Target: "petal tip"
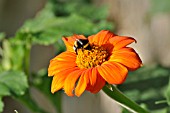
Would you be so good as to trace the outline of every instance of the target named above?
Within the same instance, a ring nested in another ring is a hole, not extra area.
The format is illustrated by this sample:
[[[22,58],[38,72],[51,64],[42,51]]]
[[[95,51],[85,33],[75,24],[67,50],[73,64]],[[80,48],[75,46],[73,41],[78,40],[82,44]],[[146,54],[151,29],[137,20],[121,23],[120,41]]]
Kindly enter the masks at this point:
[[[141,67],[143,67],[145,65],[141,63],[140,66]]]
[[[51,93],[54,94],[55,93],[55,89],[53,88],[51,88]]]
[[[67,96],[73,97],[75,95],[72,93],[67,93],[65,92]]]
[[[49,71],[48,73],[48,77],[49,77],[53,76]]]
[[[74,94],[78,97],[79,97],[83,94],[77,93]]]
[[[62,39],[63,41],[67,41],[69,39],[63,36]]]

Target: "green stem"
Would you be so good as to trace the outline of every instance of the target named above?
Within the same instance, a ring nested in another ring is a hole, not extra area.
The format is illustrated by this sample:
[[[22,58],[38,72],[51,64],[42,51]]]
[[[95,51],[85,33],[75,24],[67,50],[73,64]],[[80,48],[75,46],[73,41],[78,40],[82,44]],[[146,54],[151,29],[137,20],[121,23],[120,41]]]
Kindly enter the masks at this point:
[[[119,104],[123,107],[134,113],[150,113],[144,109],[138,105],[138,104],[131,100],[127,97],[120,91],[114,86],[112,85],[111,84],[109,88],[107,85],[103,88],[103,90],[107,95],[113,99]]]
[[[30,67],[30,58],[31,44],[31,40],[28,36],[26,41],[25,48],[25,67],[24,68],[26,69],[24,69],[27,76],[31,75],[30,74],[30,69],[29,71]]]
[[[29,70],[30,66],[29,68],[30,64],[30,50],[27,50],[25,54],[25,72],[28,77],[30,74]]]

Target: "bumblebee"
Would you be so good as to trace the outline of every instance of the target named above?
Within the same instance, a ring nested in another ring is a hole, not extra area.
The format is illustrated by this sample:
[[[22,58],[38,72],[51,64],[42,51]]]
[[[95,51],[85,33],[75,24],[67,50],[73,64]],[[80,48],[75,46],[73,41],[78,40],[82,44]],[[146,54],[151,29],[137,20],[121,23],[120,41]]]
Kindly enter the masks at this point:
[[[78,52],[78,49],[85,49],[90,50],[91,48],[90,44],[89,43],[88,39],[76,39],[76,42],[75,40],[73,48],[77,55]]]

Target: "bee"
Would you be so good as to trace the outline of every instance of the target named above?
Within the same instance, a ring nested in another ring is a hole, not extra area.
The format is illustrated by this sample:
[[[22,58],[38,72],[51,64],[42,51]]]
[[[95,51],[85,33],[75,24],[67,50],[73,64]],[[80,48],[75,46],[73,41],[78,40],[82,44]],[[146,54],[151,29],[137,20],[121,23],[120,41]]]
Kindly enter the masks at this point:
[[[89,43],[88,39],[76,39],[76,42],[75,40],[73,48],[77,55],[78,52],[78,49],[83,49],[90,50],[91,48],[90,44]]]

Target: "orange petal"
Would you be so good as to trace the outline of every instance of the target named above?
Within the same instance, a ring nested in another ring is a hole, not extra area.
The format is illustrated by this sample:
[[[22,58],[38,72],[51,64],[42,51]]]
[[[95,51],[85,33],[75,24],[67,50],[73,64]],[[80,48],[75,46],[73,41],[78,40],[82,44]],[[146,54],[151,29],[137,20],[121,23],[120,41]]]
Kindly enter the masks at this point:
[[[74,96],[73,92],[75,85],[76,82],[81,75],[81,72],[82,74],[83,70],[77,70],[72,72],[67,76],[67,77],[64,83],[64,87],[65,93],[69,96]]]
[[[60,72],[55,75],[54,75],[51,86],[51,92],[53,93],[61,89],[62,87],[63,89],[64,83],[64,82],[69,73],[73,71],[77,70],[77,68],[70,68],[72,69],[68,69]]]
[[[110,84],[119,84],[123,83],[126,77],[128,72],[126,67],[125,67],[122,65],[118,63],[112,62],[107,62],[105,63],[104,63],[100,66],[97,68],[101,76]]]
[[[71,68],[76,66],[78,64],[75,63],[76,57],[75,53],[69,52],[64,52],[62,53],[51,60],[50,63],[48,70],[48,76],[52,76],[59,71],[64,70],[68,68]]]
[[[72,52],[66,51],[67,52],[62,52],[62,53],[58,55],[54,58],[52,60],[65,61],[75,60],[76,58],[76,54]]]
[[[111,83],[112,79],[114,79],[111,74],[112,73],[110,73],[104,69],[105,65],[104,67],[102,66],[103,67],[99,66],[98,65],[97,69],[99,73],[107,82]]]
[[[97,69],[96,68],[92,68],[90,73],[89,76],[90,82],[92,86],[96,83],[97,75]]]
[[[114,46],[112,45],[114,44],[108,43],[101,46],[110,54],[112,54]]]
[[[77,39],[87,39],[84,35],[80,35],[74,34],[73,36]]]
[[[58,90],[60,90],[61,88],[63,88],[64,85],[64,81],[66,77],[66,75],[62,76],[59,78],[59,76],[55,76],[53,77],[52,84],[51,84],[51,91],[53,93],[57,92]],[[58,81],[60,81],[59,83]],[[59,79],[61,79],[59,80]]]
[[[56,74],[56,73],[61,71],[64,70],[71,68],[76,67],[76,64],[72,64],[72,62],[57,62],[57,64],[55,65],[51,65],[49,69],[48,70],[48,76],[52,76]]]
[[[128,39],[122,41],[116,44],[114,48],[112,49],[117,50],[121,48],[125,47],[130,44],[136,41],[132,38],[128,38]]]
[[[88,37],[89,43],[92,44],[93,42],[93,37],[96,35],[92,35]]]
[[[126,46],[132,43],[132,42],[136,42],[136,40],[134,38],[122,36],[115,36],[111,38],[110,38],[109,42],[114,45],[114,48],[112,49],[117,50]]]
[[[81,35],[76,35],[75,33],[75,35],[68,37],[63,37],[62,39],[64,42],[66,46],[67,50],[67,51],[74,52],[73,45],[74,47],[74,41],[75,43],[76,39],[87,39],[85,36]]]
[[[124,65],[130,70],[135,70],[139,68],[142,64],[142,62],[137,53],[131,48],[122,48],[122,49],[115,51],[114,51],[110,57],[109,61],[112,61],[120,63]]]
[[[84,71],[81,76],[75,89],[75,95],[79,97],[80,95],[81,97],[81,95],[85,90],[87,86],[88,82],[88,79],[85,73],[87,72],[85,71]]]
[[[136,42],[136,40],[130,37],[122,36],[117,36],[117,35],[113,37],[108,41],[111,43],[114,45],[115,45],[120,42],[125,40],[132,39]]]
[[[93,86],[89,84],[87,87],[87,90],[91,92],[91,93],[95,93],[94,94],[99,92],[104,86],[105,85],[105,81],[98,73],[97,75],[97,79],[95,85],[93,85]]]
[[[88,38],[91,44],[92,43],[96,45],[100,46],[107,43],[110,38],[114,36],[115,35],[111,32],[107,30],[103,30],[101,31],[95,35],[93,36],[88,37]]]

